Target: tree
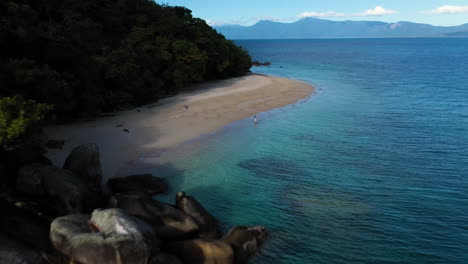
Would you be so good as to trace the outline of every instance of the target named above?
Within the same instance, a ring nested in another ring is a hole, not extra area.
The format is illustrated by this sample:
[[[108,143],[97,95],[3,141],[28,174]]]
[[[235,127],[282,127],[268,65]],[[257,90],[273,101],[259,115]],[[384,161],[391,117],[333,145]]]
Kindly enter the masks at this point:
[[[44,118],[46,113],[51,109],[51,106],[46,104],[38,104],[32,100],[26,100],[20,97],[4,97],[0,99],[0,146],[3,148],[8,148],[26,137],[34,126]]]
[[[202,81],[242,75],[250,69],[250,57],[247,52],[219,34],[204,21],[193,17],[189,9],[158,4],[151,0],[50,0],[46,1],[26,0],[0,0],[0,84],[0,96],[13,97],[17,95],[43,103],[54,105],[54,114],[61,119],[92,114],[101,111],[115,110],[123,106],[144,104],[175,94],[185,86]]]

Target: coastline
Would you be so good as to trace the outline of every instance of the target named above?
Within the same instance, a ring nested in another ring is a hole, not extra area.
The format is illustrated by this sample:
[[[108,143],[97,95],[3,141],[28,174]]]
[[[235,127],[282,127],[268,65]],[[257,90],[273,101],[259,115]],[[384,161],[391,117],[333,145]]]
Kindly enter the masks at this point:
[[[50,139],[65,139],[65,144],[62,149],[48,149],[47,157],[57,166],[62,166],[68,153],[76,146],[80,144],[94,142],[99,144],[104,181],[118,175],[119,169],[130,164],[146,153],[166,149],[208,133],[216,131],[233,122],[250,117],[259,113],[291,104],[309,96],[314,91],[314,87],[306,83],[283,78],[256,74],[252,74],[244,76],[199,84],[192,87],[189,92],[177,95],[173,97],[161,100],[155,104],[143,106],[130,110],[116,112],[115,116],[105,117],[99,117],[92,121],[82,121],[70,124],[49,126],[44,130]]]

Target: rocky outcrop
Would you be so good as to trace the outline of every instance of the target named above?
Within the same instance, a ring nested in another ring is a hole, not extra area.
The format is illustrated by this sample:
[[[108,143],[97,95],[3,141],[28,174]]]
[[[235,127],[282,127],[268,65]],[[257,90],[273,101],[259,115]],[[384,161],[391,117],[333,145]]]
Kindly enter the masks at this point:
[[[253,61],[252,64],[252,66],[267,66],[272,65],[270,64],[272,63],[267,61],[262,63],[263,62]]]
[[[112,264],[116,263],[129,264],[145,264],[149,262],[158,244],[155,234],[151,227],[142,221],[127,215],[121,210],[117,209],[97,210],[92,213],[91,219],[86,215],[70,215],[58,218],[53,221],[51,225],[50,235],[51,241],[55,248],[72,260],[85,264]]]
[[[88,212],[91,203],[95,196],[84,182],[70,171],[61,169],[51,165],[37,164],[25,165],[19,172],[16,185],[16,189],[21,193],[32,197],[36,197],[52,210],[55,215],[60,215]]]
[[[183,264],[181,260],[178,258],[174,256],[163,252],[159,252],[159,253],[153,256],[148,264]]]
[[[103,207],[114,207],[110,209],[97,209],[102,197],[100,182],[102,175],[99,159],[99,152],[96,145],[89,144],[76,147],[65,162],[65,169],[48,164],[47,160],[24,165],[9,179],[15,179],[12,185],[0,183],[0,263],[27,264],[41,264],[45,262],[52,264],[78,263],[83,264],[198,264],[235,264],[246,263],[249,257],[256,252],[265,239],[267,233],[263,227],[234,227],[221,241],[217,220],[193,197],[181,192],[177,194],[175,205],[160,202],[153,199],[152,195],[167,191],[168,187],[166,180],[148,174],[128,176],[124,178],[111,180],[107,183],[114,193]],[[0,172],[10,175],[10,164],[6,164],[4,153],[0,153]],[[22,163],[15,163],[12,168]]]
[[[220,234],[217,220],[192,196],[188,196],[183,192],[178,192],[176,199],[176,206],[177,208],[193,218],[196,221],[200,228],[200,233],[199,235],[201,238],[216,239],[220,237]]]
[[[114,193],[126,192],[141,193],[149,195],[154,195],[166,192],[168,191],[168,185],[166,180],[162,178],[154,176],[150,174],[144,174],[140,175],[133,175],[122,178],[118,178],[110,179],[107,183],[109,187],[112,191]]]
[[[91,186],[95,187],[100,188],[103,176],[100,161],[100,155],[98,145],[93,143],[88,144],[83,144],[75,147],[69,155],[66,160],[63,168],[69,170],[73,172]]]
[[[168,204],[162,203],[155,200],[148,196],[140,194],[124,193],[111,196],[110,203],[110,207],[122,208],[127,214],[139,217],[149,223],[154,229],[160,238],[164,240],[176,240],[192,238],[199,232],[199,225],[189,216],[183,212]]]
[[[43,259],[37,251],[31,249],[20,243],[5,236],[0,234],[0,263],[11,264],[46,264],[45,260]]]
[[[179,256],[184,263],[189,264],[215,264],[219,263],[226,264],[235,264],[235,258],[234,251],[231,245],[225,242],[215,240],[195,239],[193,240],[188,240],[171,243],[167,245],[166,249],[170,252]]]
[[[3,210],[6,208],[2,208],[2,216],[0,219],[0,233],[3,233],[16,240],[32,248],[43,251],[51,251],[52,247],[49,241],[49,222],[34,215],[25,214],[20,212],[13,212],[9,210]]]
[[[13,149],[6,151],[0,150],[0,163],[3,163],[3,168],[4,172],[0,177],[0,181],[7,184],[12,187],[14,187],[16,181],[16,177],[19,169],[25,165],[35,163],[47,164],[51,165],[51,161],[44,156],[42,151],[40,148],[28,146],[18,146]]]
[[[232,246],[234,250],[235,254],[236,263],[246,263],[248,259],[258,251],[260,247],[266,239],[267,235],[266,229],[261,226],[255,226],[251,227],[245,226],[237,226],[232,228],[228,233],[222,240]]]

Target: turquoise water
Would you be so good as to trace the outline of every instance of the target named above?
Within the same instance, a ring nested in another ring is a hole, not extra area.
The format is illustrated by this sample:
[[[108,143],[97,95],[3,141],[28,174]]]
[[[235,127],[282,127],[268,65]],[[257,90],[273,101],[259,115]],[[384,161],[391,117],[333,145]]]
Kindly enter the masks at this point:
[[[317,86],[317,93],[299,103],[259,114],[260,123],[254,126],[251,119],[239,121],[217,132],[162,154],[171,162],[151,167],[154,174],[168,177],[174,192],[161,199],[173,201],[176,191],[183,190],[199,199],[223,224],[224,231],[234,225],[265,225],[271,232],[270,239],[251,263],[468,263],[468,39],[347,39],[343,40],[269,40],[236,42],[249,50],[256,60],[273,62],[270,67],[256,67],[251,71],[306,81]]]

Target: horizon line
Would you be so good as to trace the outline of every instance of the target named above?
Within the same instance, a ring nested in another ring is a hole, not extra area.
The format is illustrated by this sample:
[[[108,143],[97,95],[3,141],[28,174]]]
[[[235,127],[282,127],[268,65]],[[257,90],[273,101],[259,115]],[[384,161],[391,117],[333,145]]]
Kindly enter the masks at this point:
[[[407,23],[420,24],[433,26],[438,27],[453,27],[462,26],[468,24],[468,22],[456,25],[449,26],[441,25],[435,25],[427,23],[416,22],[408,21],[386,22],[381,21],[377,20],[348,20],[350,19],[344,20],[334,20],[315,17],[304,17],[304,18],[297,19],[299,20],[289,22],[285,21],[277,21],[265,19],[259,20],[255,23],[251,25],[232,24],[228,24],[210,25],[210,26],[214,27],[231,26],[250,27],[255,25],[261,22],[268,22],[286,24],[291,24],[304,20],[311,19],[327,21],[336,22],[378,22],[388,24],[394,24],[406,22]]]

